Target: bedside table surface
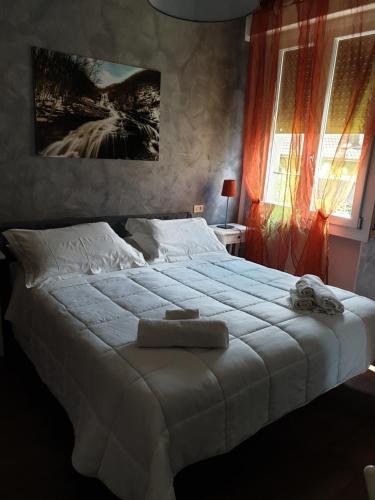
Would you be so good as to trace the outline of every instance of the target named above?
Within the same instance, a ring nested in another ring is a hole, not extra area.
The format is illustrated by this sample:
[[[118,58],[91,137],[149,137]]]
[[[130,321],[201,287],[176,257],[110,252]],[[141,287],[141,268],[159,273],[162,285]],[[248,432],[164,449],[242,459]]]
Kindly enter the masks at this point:
[[[225,235],[229,236],[238,234],[239,232],[242,233],[246,231],[246,226],[240,224],[232,223],[228,223],[228,225],[231,225],[235,227],[231,228],[228,228],[228,229],[216,227],[219,225],[212,225],[208,226],[210,227],[217,233],[224,236]]]
[[[228,223],[228,225],[232,225],[235,227],[226,229],[218,227],[215,225],[210,225],[210,227],[214,232],[217,238],[222,244],[226,246],[229,252],[233,255],[239,256],[240,249],[240,245],[245,242],[246,226],[238,224],[233,223]]]

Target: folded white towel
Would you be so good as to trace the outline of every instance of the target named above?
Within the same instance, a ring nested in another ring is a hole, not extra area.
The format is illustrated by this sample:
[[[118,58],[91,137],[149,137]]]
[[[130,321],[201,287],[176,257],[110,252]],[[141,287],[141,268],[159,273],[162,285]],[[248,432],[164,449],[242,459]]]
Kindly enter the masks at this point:
[[[138,330],[137,345],[141,347],[192,347],[215,348],[227,348],[229,343],[229,337],[227,325],[224,321],[214,320],[163,320],[141,319],[138,325]]]
[[[328,288],[318,276],[307,274],[297,281],[296,286],[297,290],[300,296],[305,292],[303,296],[310,293],[311,289],[313,292],[313,297],[317,306],[316,311],[325,312],[328,314],[332,314],[343,313],[344,309],[344,305],[340,302],[333,292]]]
[[[311,310],[311,311],[315,310],[316,306],[316,305],[315,301],[313,297],[307,296],[304,297],[299,295],[299,294],[296,290],[292,289],[290,289],[290,298],[293,308],[300,311],[306,311]]]
[[[314,297],[314,291],[310,280],[309,280],[303,276],[296,283],[296,289],[300,297]]]
[[[165,319],[170,320],[195,319],[198,318],[200,314],[199,309],[180,309],[174,310],[170,309],[165,311]]]

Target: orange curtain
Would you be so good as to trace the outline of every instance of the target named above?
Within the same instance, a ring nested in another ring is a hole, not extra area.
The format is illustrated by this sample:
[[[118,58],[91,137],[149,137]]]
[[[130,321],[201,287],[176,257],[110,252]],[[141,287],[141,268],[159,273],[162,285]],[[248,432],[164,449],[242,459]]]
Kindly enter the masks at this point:
[[[249,68],[244,134],[243,178],[250,205],[247,217],[246,257],[250,260],[278,269],[291,271],[298,275],[313,273],[328,281],[328,233],[330,216],[340,210],[354,186],[358,171],[365,166],[375,127],[374,87],[375,83],[375,38],[361,37],[363,14],[359,0],[345,0],[345,5],[358,8],[346,19],[345,34],[338,46],[336,29],[337,21],[329,21],[330,0],[300,1],[286,7],[284,0],[275,0],[271,8],[262,10],[254,16],[250,43]],[[353,144],[360,137],[360,159],[355,162],[349,159]],[[332,73],[332,53],[336,53],[336,64]],[[326,100],[327,88],[331,89],[330,101]],[[332,151],[328,158],[323,155],[330,147]]]

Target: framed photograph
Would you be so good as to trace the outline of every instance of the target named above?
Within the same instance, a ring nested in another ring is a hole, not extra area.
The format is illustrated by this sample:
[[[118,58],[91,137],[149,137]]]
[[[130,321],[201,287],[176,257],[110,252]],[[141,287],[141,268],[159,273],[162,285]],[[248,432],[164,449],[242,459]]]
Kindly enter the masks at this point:
[[[159,157],[160,85],[161,75],[159,71],[105,61],[64,53],[42,48],[32,48],[34,83],[36,154],[43,156],[54,157],[99,158],[158,161]]]

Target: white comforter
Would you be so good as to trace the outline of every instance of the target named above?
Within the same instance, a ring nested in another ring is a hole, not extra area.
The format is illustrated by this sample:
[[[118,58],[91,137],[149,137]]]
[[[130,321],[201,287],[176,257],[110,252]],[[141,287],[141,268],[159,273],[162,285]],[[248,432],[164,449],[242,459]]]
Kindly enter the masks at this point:
[[[116,495],[125,500],[174,500],[173,477],[178,471],[189,464],[229,450],[267,424],[366,369],[375,356],[375,302],[346,291],[334,290],[345,306],[344,315],[332,316],[316,313],[298,313],[291,309],[288,295],[297,278],[224,254],[216,254],[197,260],[59,281],[28,292],[17,286],[7,316],[13,321],[17,337],[44,380],[68,412],[75,431],[73,466],[83,474],[100,478]],[[202,315],[226,320],[230,333],[229,350],[181,349],[142,349],[135,346],[138,318],[161,318],[166,308],[200,308]]]

